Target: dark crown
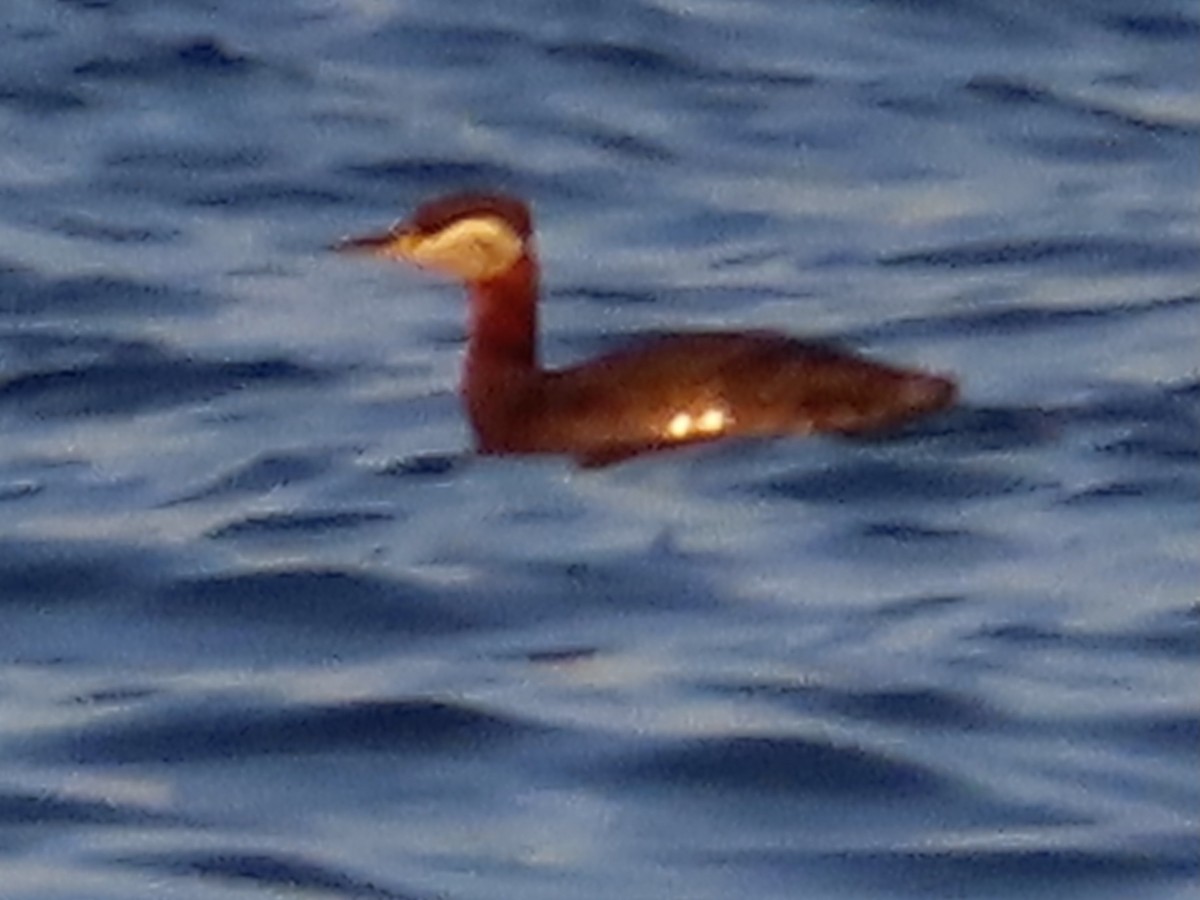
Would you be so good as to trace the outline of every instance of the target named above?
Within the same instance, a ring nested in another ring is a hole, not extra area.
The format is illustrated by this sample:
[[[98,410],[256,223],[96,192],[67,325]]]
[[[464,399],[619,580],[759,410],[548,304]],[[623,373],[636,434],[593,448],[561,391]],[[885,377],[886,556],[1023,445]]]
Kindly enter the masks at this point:
[[[407,223],[408,227],[420,234],[426,235],[438,232],[462,219],[484,216],[494,216],[505,222],[523,240],[527,240],[532,234],[531,214],[526,204],[518,198],[498,192],[463,192],[445,196],[422,204],[413,214]]]

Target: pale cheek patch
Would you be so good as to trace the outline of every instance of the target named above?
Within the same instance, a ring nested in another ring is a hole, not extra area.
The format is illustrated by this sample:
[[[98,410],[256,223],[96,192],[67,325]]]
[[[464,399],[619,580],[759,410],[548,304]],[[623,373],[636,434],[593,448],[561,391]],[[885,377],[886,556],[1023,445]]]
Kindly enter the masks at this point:
[[[420,266],[448,273],[466,281],[481,281],[497,276],[510,268],[520,257],[523,251],[522,240],[505,222],[493,217],[480,217],[461,220],[437,233],[424,237],[410,237],[397,248],[398,254]]]

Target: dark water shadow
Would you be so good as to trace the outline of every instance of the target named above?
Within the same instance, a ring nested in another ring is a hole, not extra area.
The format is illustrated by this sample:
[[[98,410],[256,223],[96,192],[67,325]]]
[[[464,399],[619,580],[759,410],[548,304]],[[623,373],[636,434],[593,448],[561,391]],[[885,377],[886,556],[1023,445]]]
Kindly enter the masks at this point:
[[[386,887],[375,880],[353,875],[339,868],[316,862],[298,854],[267,850],[256,852],[239,847],[225,850],[186,851],[124,855],[113,860],[116,865],[138,869],[157,876],[163,873],[178,876],[191,876],[203,881],[250,888],[271,894],[327,896],[357,900],[421,900],[434,896],[396,887]]]
[[[21,742],[14,748],[17,754],[45,763],[56,762],[90,766],[169,765],[184,763],[214,763],[243,764],[251,758],[278,756],[295,757],[323,754],[424,754],[475,753],[485,746],[494,748],[545,732],[544,727],[459,701],[407,698],[328,705],[270,705],[212,704],[208,707],[109,716],[101,722]]]
[[[11,318],[23,321],[42,318],[59,319],[65,317],[95,319],[123,316],[152,317],[206,312],[218,305],[219,299],[197,290],[109,274],[52,277],[23,268],[0,264],[0,321]],[[84,338],[74,332],[63,330],[44,334],[29,335],[28,339],[68,341],[72,336]],[[21,337],[18,331],[12,335],[12,340]]]
[[[64,418],[123,415],[156,411],[209,400],[240,391],[305,387],[330,381],[336,373],[293,361],[285,357],[263,357],[240,360],[210,360],[179,354],[159,345],[140,344],[113,348],[105,357],[63,367],[45,368],[0,379],[0,409],[36,418]]]

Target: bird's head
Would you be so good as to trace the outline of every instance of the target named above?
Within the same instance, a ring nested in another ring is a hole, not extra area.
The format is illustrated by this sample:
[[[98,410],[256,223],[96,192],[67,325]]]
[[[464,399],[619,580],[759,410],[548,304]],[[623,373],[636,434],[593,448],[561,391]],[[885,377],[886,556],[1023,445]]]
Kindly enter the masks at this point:
[[[423,204],[406,220],[402,220],[384,233],[346,239],[335,246],[340,252],[356,252],[397,259],[471,283],[485,282],[504,275],[524,256],[531,252],[532,227],[529,209],[523,201],[501,193],[460,193],[442,197]]]

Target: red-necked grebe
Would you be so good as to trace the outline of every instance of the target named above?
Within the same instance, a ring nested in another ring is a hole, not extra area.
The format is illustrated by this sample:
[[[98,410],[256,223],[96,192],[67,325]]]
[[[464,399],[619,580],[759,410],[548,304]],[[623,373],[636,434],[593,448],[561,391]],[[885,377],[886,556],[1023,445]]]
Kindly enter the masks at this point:
[[[859,434],[890,428],[951,405],[957,392],[954,383],[946,378],[869,361],[849,352],[771,332],[692,332],[653,337],[581,364],[558,370],[541,369],[537,343],[538,268],[529,209],[520,199],[499,193],[461,193],[433,200],[383,234],[347,239],[337,249],[398,259],[457,278],[466,284],[470,299],[469,340],[462,391],[479,452],[487,454],[568,454],[584,465],[603,465],[646,453],[729,437],[762,437],[819,433]]]

